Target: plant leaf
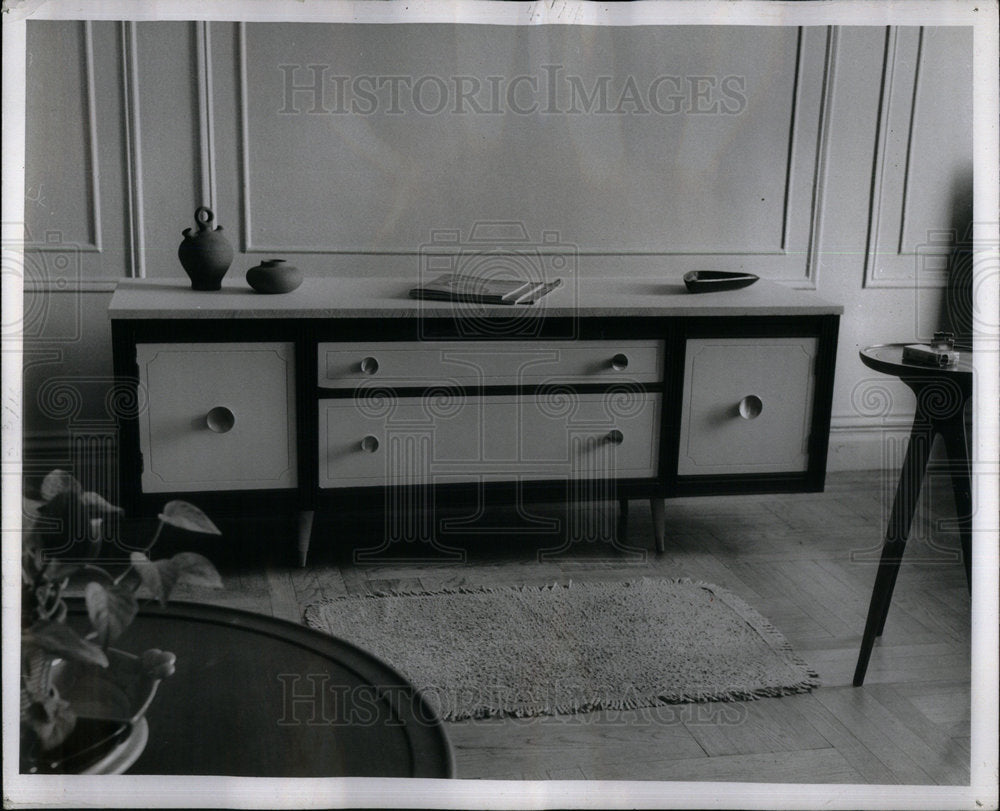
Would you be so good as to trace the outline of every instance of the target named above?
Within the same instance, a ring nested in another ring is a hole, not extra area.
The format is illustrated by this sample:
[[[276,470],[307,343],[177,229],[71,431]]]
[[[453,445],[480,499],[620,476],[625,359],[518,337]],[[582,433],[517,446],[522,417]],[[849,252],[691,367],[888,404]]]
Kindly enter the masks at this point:
[[[180,573],[177,563],[169,559],[150,561],[145,554],[136,551],[131,553],[130,558],[133,567],[140,577],[143,586],[148,589],[161,605],[166,605],[169,596],[178,580]]]
[[[85,600],[91,622],[97,633],[101,646],[105,647],[125,630],[134,618],[138,610],[138,604],[134,594],[131,590],[120,585],[107,588],[95,582],[89,582],[85,590]]]
[[[107,514],[121,514],[125,511],[122,508],[110,503],[97,493],[92,491],[85,491],[80,498],[80,502],[85,508],[89,508]]]
[[[47,502],[62,494],[79,493],[82,489],[80,484],[73,475],[60,469],[55,469],[45,476],[41,486],[41,491],[42,499]]]
[[[170,560],[176,567],[179,574],[178,582],[211,588],[223,588],[222,580],[217,570],[210,560],[200,554],[191,552],[183,552],[175,555]]]
[[[36,623],[24,632],[22,639],[25,645],[33,645],[55,656],[75,661],[93,664],[103,667],[109,666],[107,656],[101,648],[80,636],[75,630],[60,622],[46,620]]]
[[[75,574],[82,568],[81,564],[73,562],[65,562],[58,560],[51,560],[46,566],[42,574],[43,578],[51,582],[56,583]]]
[[[173,526],[195,532],[218,535],[222,535],[220,531],[214,524],[199,508],[185,501],[175,500],[167,503],[158,517],[162,521]]]
[[[44,568],[45,564],[41,548],[37,542],[37,536],[33,534],[25,538],[22,550],[22,582],[32,584],[41,574]]]
[[[82,571],[89,575],[96,575],[105,579],[110,583],[114,583],[114,577],[107,571],[103,568],[90,563],[84,563],[81,567]]]

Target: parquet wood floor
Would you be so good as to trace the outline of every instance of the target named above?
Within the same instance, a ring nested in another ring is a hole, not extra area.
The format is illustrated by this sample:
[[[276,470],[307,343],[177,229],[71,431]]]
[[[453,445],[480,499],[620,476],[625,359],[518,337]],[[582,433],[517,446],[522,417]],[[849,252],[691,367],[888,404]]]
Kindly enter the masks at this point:
[[[300,622],[305,605],[324,598],[382,590],[622,579],[650,576],[686,577],[713,582],[739,594],[774,623],[821,676],[822,686],[810,694],[723,705],[541,718],[448,723],[459,777],[505,779],[621,779],[968,785],[970,749],[970,606],[946,482],[939,476],[923,494],[883,637],[876,645],[865,686],[854,689],[851,682],[896,474],[860,472],[830,474],[825,493],[680,499],[667,502],[666,552],[653,553],[650,509],[646,503],[632,502],[627,538],[615,537],[616,504],[604,503],[574,510],[558,505],[533,506],[531,518],[498,504],[462,527],[462,510],[443,510],[453,528],[438,537],[461,556],[456,563],[425,542],[393,543],[364,563],[355,562],[359,552],[372,553],[385,531],[384,516],[318,516],[308,568],[298,568],[293,561],[292,522],[286,517],[226,531],[229,538],[203,550],[219,561],[228,588],[220,593],[189,589],[176,596],[220,603]],[[567,525],[593,531],[595,539],[565,544]]]

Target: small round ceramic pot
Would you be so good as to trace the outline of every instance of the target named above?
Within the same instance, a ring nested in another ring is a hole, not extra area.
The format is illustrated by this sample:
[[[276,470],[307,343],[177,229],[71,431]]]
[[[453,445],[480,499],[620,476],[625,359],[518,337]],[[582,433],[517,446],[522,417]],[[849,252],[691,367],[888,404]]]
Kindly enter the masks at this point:
[[[246,278],[249,285],[258,293],[271,294],[287,293],[299,287],[303,280],[303,275],[298,268],[286,265],[284,259],[269,259],[247,271]]]

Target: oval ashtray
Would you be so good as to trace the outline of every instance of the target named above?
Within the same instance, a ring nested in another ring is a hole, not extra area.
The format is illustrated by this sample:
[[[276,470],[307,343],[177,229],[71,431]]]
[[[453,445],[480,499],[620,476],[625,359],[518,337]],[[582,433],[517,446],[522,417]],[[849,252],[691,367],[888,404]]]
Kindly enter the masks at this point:
[[[698,293],[738,289],[752,284],[760,278],[756,275],[744,272],[716,271],[707,270],[698,270],[685,273],[683,279],[688,290],[693,293]]]

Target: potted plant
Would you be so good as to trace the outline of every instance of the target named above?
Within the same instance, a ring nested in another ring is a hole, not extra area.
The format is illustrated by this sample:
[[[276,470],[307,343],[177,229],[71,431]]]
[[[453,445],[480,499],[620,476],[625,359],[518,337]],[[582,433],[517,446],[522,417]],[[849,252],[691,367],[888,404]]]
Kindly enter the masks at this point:
[[[131,551],[127,565],[115,574],[97,562],[108,517],[123,512],[96,493],[85,491],[71,474],[57,469],[46,476],[41,487],[42,501],[32,530],[26,535],[22,551],[21,719],[21,770],[29,772],[67,772],[95,768],[115,745],[131,743],[135,760],[146,740],[143,736],[138,745],[134,730],[146,731],[144,715],[161,680],[174,672],[175,654],[154,648],[134,655],[111,646],[135,618],[143,593],[165,605],[174,587],[182,583],[221,588],[221,578],[212,563],[202,555],[186,551],[157,561],[148,557],[166,525],[215,536],[222,533],[200,509],[184,501],[170,501],[163,507],[155,534],[143,551]],[[83,595],[91,630],[82,634],[67,623],[66,588],[82,579],[85,583]],[[61,529],[63,537],[84,550],[71,561],[60,559],[44,549],[46,524]]]

